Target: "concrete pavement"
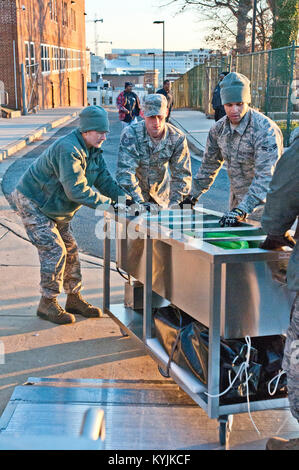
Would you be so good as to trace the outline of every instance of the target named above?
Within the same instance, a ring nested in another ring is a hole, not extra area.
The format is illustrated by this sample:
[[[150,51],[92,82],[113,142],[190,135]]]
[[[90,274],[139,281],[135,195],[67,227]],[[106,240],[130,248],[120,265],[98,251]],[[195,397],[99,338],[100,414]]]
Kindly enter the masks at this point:
[[[39,377],[73,379],[115,379],[127,382],[146,383],[149,389],[158,383],[164,387],[174,387],[180,398],[182,393],[171,381],[162,379],[155,362],[130,338],[122,337],[116,324],[106,315],[100,319],[86,319],[78,316],[75,324],[58,326],[42,320],[36,316],[36,308],[39,298],[39,262],[36,250],[29,242],[18,215],[12,211],[1,190],[0,192],[0,344],[2,353],[0,357],[0,415],[2,414],[16,386],[25,383],[29,377]],[[231,435],[231,449],[263,449],[267,437],[277,434],[283,437],[298,437],[298,425],[287,409],[253,413],[253,417],[261,433],[258,437],[247,414],[236,416]],[[161,430],[167,427],[175,430],[178,423],[185,434],[183,444],[186,449],[219,449],[217,429],[217,421],[208,419],[207,415],[197,405],[170,415],[161,414]],[[67,109],[52,110],[32,116],[23,116],[16,122],[18,133],[18,140],[22,140],[21,133],[27,136],[29,123],[31,126],[29,132],[33,134],[43,128],[49,130],[39,135],[38,139],[48,139],[59,119],[72,119],[78,111]],[[102,260],[81,254],[84,287],[83,294],[89,302],[101,307],[103,275]],[[173,111],[173,118],[180,122],[183,127],[194,131],[203,145],[209,127],[214,121],[203,119],[202,113],[190,111]],[[112,303],[119,303],[123,297],[124,280],[116,271],[112,264],[111,279]],[[13,130],[14,120],[2,126],[3,118],[0,122],[0,139],[7,137],[5,149],[18,148]],[[15,153],[5,153],[6,158],[0,164],[0,180],[10,164],[24,154],[24,149]],[[122,432],[122,438],[129,448],[142,449],[142,439],[135,445],[128,433]],[[174,448],[165,429],[160,438],[159,445],[166,449]],[[140,421],[140,426],[147,426],[151,421],[150,413]],[[134,431],[146,441],[145,429],[137,427]],[[35,146],[34,142],[26,141],[24,145]],[[61,295],[61,304],[64,305],[65,295]],[[169,423],[172,418],[178,420]],[[113,437],[109,441],[113,446]],[[201,125],[205,125],[200,133]],[[155,419],[159,420],[159,413]],[[155,424],[159,428],[159,421]]]
[[[54,108],[56,109],[41,110],[36,114],[30,114],[11,119],[0,118],[0,161],[5,159],[25,147],[25,146],[38,139],[44,134],[68,121],[72,118],[76,117],[82,108]]]
[[[181,109],[179,110],[173,110],[171,114],[170,121],[175,125],[185,132],[188,140],[189,147],[193,154],[202,157],[205,146],[206,140],[211,126],[215,123],[214,119],[208,119],[205,114],[201,112],[196,110]]]

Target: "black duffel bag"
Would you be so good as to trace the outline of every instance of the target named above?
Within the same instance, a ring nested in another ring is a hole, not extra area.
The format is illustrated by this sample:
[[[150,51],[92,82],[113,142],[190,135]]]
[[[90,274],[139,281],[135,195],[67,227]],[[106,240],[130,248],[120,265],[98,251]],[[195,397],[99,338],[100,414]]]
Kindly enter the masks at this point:
[[[268,382],[280,372],[285,338],[281,335],[255,338],[251,338],[251,345],[245,338],[235,339],[220,339],[220,369],[219,394],[224,393],[219,400],[223,403],[246,400],[247,394],[253,398],[260,399],[264,397],[269,398],[268,387]],[[203,384],[208,385],[209,329],[175,306],[171,305],[154,310],[153,314],[156,336],[169,357],[166,373],[167,376],[172,361],[186,370],[191,371]],[[285,380],[280,380],[276,393],[286,394],[286,387]],[[245,374],[244,363],[248,360],[247,368]],[[246,373],[248,382],[248,388],[246,384]],[[249,348],[251,354],[248,359]]]

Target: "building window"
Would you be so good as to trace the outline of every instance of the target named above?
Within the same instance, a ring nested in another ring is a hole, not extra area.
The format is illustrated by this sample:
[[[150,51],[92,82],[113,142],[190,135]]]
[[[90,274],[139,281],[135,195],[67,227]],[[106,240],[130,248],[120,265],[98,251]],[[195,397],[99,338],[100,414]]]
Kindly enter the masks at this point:
[[[72,51],[69,49],[66,50],[67,58],[67,69],[71,69],[72,67]]]
[[[31,42],[25,41],[25,60],[26,74],[29,75],[34,75],[36,71],[35,54],[35,47],[34,42]]]
[[[41,71],[44,72],[49,72],[50,70],[50,46],[41,44]]]
[[[48,4],[49,6],[49,11],[51,20],[57,22],[57,0],[49,0]]]
[[[67,27],[68,25],[68,13],[67,4],[66,2],[62,2],[62,24]]]
[[[59,69],[59,51],[58,46],[52,46],[52,71],[58,71]]]
[[[76,14],[74,9],[71,9],[71,29],[74,31],[76,31]]]
[[[66,67],[66,52],[65,48],[60,48],[60,70],[64,70]]]
[[[26,40],[25,45],[25,62],[26,74],[29,75],[30,75],[30,53],[29,44]]]
[[[97,103],[97,99],[95,98],[93,98],[93,105],[95,105],[96,107]]]
[[[34,74],[35,74],[36,69],[35,56],[35,46],[33,42],[30,42],[30,56],[31,60],[30,64],[31,68],[31,73]]]

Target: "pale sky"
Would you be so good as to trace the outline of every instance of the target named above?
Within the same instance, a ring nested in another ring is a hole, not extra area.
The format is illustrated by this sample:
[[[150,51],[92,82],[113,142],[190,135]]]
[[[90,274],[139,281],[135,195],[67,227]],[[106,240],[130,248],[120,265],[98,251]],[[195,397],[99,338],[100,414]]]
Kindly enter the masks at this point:
[[[173,6],[161,7],[161,3],[167,3],[167,0],[85,0],[86,22],[86,31],[87,45],[94,52],[94,18],[100,19],[103,18],[103,23],[97,22],[97,35],[99,41],[112,41],[112,48],[149,49],[151,48],[162,49],[163,28],[162,24],[152,24],[156,20],[165,20],[165,50],[182,50],[197,49],[201,47],[206,47],[204,43],[204,38],[207,34],[203,21],[199,22],[194,12],[187,12],[175,16],[176,8]],[[106,44],[99,44],[99,47],[103,47],[108,48]]]

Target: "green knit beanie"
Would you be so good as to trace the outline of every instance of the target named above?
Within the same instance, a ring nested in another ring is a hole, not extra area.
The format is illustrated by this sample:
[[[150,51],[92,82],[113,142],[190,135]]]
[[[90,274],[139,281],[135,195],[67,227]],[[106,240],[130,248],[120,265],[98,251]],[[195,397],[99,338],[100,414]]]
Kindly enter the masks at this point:
[[[89,131],[94,130],[98,132],[109,132],[109,127],[108,114],[105,109],[99,106],[89,106],[84,108],[79,115],[80,120],[79,129],[80,132],[85,132]]]
[[[250,87],[250,83],[249,79],[245,76],[239,73],[232,72],[227,75],[223,79],[220,84],[220,92],[221,100],[223,105],[229,103],[239,103],[241,102],[249,104],[251,101]]]

